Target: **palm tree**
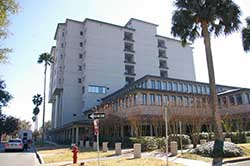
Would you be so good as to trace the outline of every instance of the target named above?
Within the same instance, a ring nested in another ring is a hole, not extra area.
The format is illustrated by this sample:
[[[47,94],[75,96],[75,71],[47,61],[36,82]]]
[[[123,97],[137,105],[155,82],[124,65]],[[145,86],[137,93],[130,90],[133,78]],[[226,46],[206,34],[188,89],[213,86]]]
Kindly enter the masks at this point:
[[[42,139],[44,142],[44,131],[45,115],[45,107],[46,99],[45,101],[46,97],[45,99],[46,95],[46,78],[47,66],[51,64],[52,62],[53,64],[53,56],[52,58],[51,54],[47,53],[43,53],[41,54],[40,54],[37,62],[40,64],[44,62],[45,67],[44,72],[44,87],[43,100],[44,98],[43,107],[43,120],[42,124],[43,122],[42,126],[43,128]]]
[[[246,20],[247,26],[243,28],[242,33],[242,40],[244,52],[245,51],[247,52],[250,51],[250,17],[247,17]]]
[[[214,71],[212,55],[210,35],[214,34],[216,36],[223,34],[227,35],[239,29],[240,21],[240,8],[231,0],[175,0],[174,4],[176,8],[173,14],[172,19],[172,24],[171,33],[176,37],[180,37],[184,46],[188,40],[193,41],[199,37],[203,37],[205,48],[207,63],[209,77],[210,89],[210,106],[212,110],[214,123],[214,131],[215,141],[213,154],[215,158],[213,160],[222,160],[223,154],[223,139],[222,130],[221,119],[220,115],[218,111],[218,101],[216,89]]]

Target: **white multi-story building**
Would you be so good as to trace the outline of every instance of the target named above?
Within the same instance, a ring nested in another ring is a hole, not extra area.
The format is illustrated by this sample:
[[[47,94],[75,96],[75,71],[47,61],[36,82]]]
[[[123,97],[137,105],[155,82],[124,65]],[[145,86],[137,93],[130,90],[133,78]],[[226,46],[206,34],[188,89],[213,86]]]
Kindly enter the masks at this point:
[[[192,49],[189,43],[183,48],[180,41],[170,38],[158,35],[157,32],[157,25],[155,24],[139,20],[132,18],[123,26],[90,19],[85,19],[83,22],[67,19],[65,23],[59,23],[57,27],[54,39],[56,40],[56,46],[52,47],[51,52],[55,62],[51,65],[50,86],[49,102],[52,103],[52,127],[57,128],[84,118],[83,112],[98,104],[98,99],[102,98],[129,84],[145,75],[150,75],[195,81],[195,74]]]

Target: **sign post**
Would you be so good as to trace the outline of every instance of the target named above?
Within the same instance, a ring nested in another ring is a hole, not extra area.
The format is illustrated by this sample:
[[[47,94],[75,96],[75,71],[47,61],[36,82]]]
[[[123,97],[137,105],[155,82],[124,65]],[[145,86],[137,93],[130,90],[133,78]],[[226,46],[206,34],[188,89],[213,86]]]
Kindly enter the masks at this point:
[[[100,166],[100,163],[99,150],[100,152],[99,147],[99,119],[101,119],[105,118],[105,113],[99,112],[95,112],[97,113],[88,114],[88,118],[95,121],[93,121],[94,125],[94,135],[96,135],[97,139],[97,144],[98,160],[98,166]]]
[[[94,122],[94,134],[96,135],[97,139],[97,145],[98,159],[98,166],[100,166],[99,151],[99,119],[96,119],[92,122]]]

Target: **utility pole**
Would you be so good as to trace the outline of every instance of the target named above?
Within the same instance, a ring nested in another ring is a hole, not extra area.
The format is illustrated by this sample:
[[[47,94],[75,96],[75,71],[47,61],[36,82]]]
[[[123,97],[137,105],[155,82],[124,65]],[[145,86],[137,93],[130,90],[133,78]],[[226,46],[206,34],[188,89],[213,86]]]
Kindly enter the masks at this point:
[[[168,166],[168,118],[167,111],[168,113],[167,106],[164,106],[165,118],[165,122],[166,136],[166,166]]]

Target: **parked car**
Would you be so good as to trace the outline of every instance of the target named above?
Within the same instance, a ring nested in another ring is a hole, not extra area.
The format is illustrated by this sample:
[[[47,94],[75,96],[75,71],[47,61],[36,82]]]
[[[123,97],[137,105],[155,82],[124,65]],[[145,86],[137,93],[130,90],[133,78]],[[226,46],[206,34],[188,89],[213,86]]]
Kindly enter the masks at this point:
[[[23,151],[24,147],[23,143],[21,139],[10,139],[5,145],[5,151],[15,150],[22,151]]]

